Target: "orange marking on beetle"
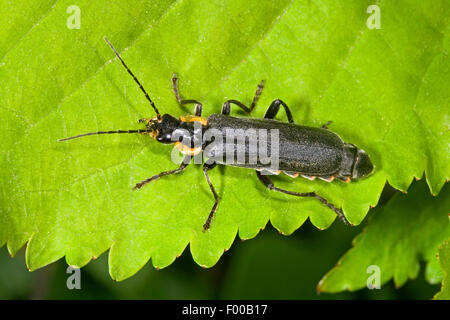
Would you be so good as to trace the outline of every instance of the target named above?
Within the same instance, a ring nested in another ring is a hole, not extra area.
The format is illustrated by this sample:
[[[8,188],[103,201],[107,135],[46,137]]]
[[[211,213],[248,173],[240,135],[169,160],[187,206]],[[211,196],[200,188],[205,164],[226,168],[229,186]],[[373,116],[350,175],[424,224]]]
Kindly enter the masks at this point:
[[[144,135],[147,134],[151,136],[152,136],[152,138],[156,139],[159,134],[159,131],[157,130],[153,130],[155,131],[144,132],[140,134]]]
[[[205,118],[197,116],[189,115],[185,115],[187,116],[181,116],[180,119],[183,122],[201,122],[203,126],[206,126],[207,124],[207,120]]]
[[[335,176],[331,176],[327,179],[323,178],[321,179],[323,180],[330,183],[335,179]]]
[[[288,174],[286,174],[292,178],[296,178],[300,175],[297,171],[296,173]]]
[[[344,182],[346,183],[350,183],[351,179],[349,176]]]
[[[202,149],[201,147],[191,148],[185,145],[180,142],[175,142],[174,146],[181,152],[186,155],[190,155],[192,156],[196,155],[200,153]]]

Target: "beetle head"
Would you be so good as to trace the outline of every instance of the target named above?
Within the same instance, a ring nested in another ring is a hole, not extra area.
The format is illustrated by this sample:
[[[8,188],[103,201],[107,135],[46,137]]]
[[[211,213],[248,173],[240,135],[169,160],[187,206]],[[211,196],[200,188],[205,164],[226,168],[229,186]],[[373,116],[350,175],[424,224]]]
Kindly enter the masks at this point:
[[[352,173],[352,178],[354,179],[358,179],[364,177],[368,175],[373,171],[374,167],[369,157],[365,151],[361,149],[357,149],[355,157],[354,162]]]
[[[151,135],[159,142],[166,144],[175,143],[172,139],[172,135],[174,131],[178,129],[180,125],[180,120],[177,119],[168,114],[165,114],[159,119],[156,117],[150,120],[147,125],[147,128]]]

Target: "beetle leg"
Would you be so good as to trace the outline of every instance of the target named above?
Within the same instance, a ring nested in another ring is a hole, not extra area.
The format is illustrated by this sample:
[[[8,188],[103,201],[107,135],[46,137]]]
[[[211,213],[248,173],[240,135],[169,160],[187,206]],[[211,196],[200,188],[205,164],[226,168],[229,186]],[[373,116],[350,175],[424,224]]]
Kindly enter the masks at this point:
[[[193,113],[197,116],[201,116],[202,114],[202,104],[196,100],[191,99],[185,100],[181,99],[181,97],[179,93],[178,84],[178,79],[175,73],[173,73],[172,82],[173,91],[177,100],[180,105],[191,104],[196,104],[195,107],[195,113]]]
[[[332,121],[327,121],[326,123],[322,125],[323,130],[324,129],[328,129],[328,126],[332,123],[334,122]]]
[[[247,113],[249,113],[251,112],[250,108],[249,108],[241,102],[237,100],[229,100],[225,101],[222,107],[221,114],[225,115],[229,115],[231,110],[231,104],[234,104],[238,106],[242,109]]]
[[[133,187],[133,190],[136,190],[142,188],[142,187],[150,182],[158,179],[165,176],[178,173],[182,171],[187,167],[190,162],[191,158],[191,156],[185,156],[182,162],[179,167],[179,168],[173,170],[167,171],[162,172],[149,178],[138,183]]]
[[[211,164],[205,163],[203,167],[204,174],[211,191],[212,192],[215,199],[215,202],[203,226],[203,232],[207,231],[210,227],[213,216],[217,209],[219,202],[219,198],[217,194],[213,185],[212,184],[208,174],[208,171],[216,166],[216,162]]]
[[[262,91],[264,87],[264,80],[262,80],[258,85],[250,107],[248,107],[240,101],[231,99],[232,100],[228,100],[223,104],[221,114],[225,115],[229,115],[231,110],[231,105],[229,104],[234,104],[238,106],[242,109],[247,113],[249,114],[252,112],[256,105],[261,95]]]
[[[341,209],[337,208],[332,204],[330,203],[324,198],[316,194],[315,192],[301,193],[290,191],[276,187],[274,185],[272,181],[268,176],[262,175],[257,171],[257,175],[259,179],[268,189],[295,196],[302,197],[313,197],[317,199],[336,213],[339,218],[346,224],[350,224],[349,223],[345,217]]]
[[[264,118],[269,119],[274,119],[278,112],[281,104],[284,107],[289,123],[294,123],[293,117],[291,112],[289,108],[282,100],[278,99],[275,99],[271,104],[267,110],[265,114]]]
[[[262,93],[262,91],[264,87],[264,80],[262,80],[258,85],[253,99],[250,107],[250,111],[252,111],[255,107]]]

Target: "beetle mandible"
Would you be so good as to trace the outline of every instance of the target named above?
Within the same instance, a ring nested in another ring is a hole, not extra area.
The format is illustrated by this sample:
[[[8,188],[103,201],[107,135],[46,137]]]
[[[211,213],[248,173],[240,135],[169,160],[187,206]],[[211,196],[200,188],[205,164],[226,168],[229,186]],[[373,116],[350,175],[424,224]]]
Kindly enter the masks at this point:
[[[212,141],[204,141],[196,148],[193,143],[197,138],[198,133],[202,134],[208,130],[213,129],[225,137],[227,130],[240,130],[255,129],[257,142],[262,139],[259,135],[260,129],[269,130],[276,130],[278,137],[278,167],[276,171],[259,161],[253,163],[229,162],[209,159],[203,165],[203,171],[207,182],[215,200],[214,204],[203,226],[203,231],[208,230],[219,203],[219,198],[207,172],[219,164],[255,169],[257,177],[268,189],[298,197],[314,197],[335,212],[344,223],[348,223],[341,209],[330,203],[324,198],[314,192],[303,193],[286,190],[275,186],[268,175],[283,173],[294,178],[300,176],[312,180],[316,177],[328,182],[338,179],[348,183],[353,179],[366,178],[375,168],[366,152],[352,144],[346,143],[336,134],[328,130],[329,121],[320,128],[308,127],[295,124],[289,107],[282,100],[277,99],[272,102],[266,112],[263,119],[230,117],[231,105],[236,105],[249,114],[253,111],[263,90],[263,80],[258,86],[250,107],[237,100],[228,100],[223,103],[221,114],[213,114],[206,118],[202,117],[203,106],[198,100],[183,100],[179,94],[177,77],[174,73],[172,80],[173,89],[176,99],[180,105],[195,104],[195,115],[185,116],[178,119],[168,114],[161,115],[154,103],[147,93],[142,85],[126,64],[114,47],[105,37],[106,41],[127,71],[138,85],[156,113],[156,117],[149,119],[140,119],[139,122],[146,124],[146,129],[103,131],[82,134],[59,140],[64,141],[90,135],[125,133],[134,133],[149,134],[157,141],[164,144],[172,144],[185,155],[179,167],[173,170],[162,172],[138,183],[134,186],[133,190],[140,189],[145,185],[162,177],[182,172],[188,165],[193,157],[211,146]],[[247,158],[252,155],[246,141],[241,142],[234,140],[230,143],[232,148],[244,150],[244,157]],[[226,144],[218,144],[210,150],[210,154],[221,154],[229,144],[228,140]],[[287,116],[288,124],[274,119],[281,107],[283,107]]]

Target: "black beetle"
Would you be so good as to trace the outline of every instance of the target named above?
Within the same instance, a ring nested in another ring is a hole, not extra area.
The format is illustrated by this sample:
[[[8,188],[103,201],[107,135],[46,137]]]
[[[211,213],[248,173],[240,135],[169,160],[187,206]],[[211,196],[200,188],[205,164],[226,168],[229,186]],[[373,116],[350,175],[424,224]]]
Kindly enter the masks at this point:
[[[232,103],[249,114],[254,109],[263,89],[263,81],[259,84],[250,107],[237,100],[228,100],[223,104],[221,114],[213,114],[206,118],[202,118],[202,104],[195,100],[182,100],[178,90],[178,79],[174,73],[172,80],[173,88],[177,100],[180,105],[195,104],[195,115],[184,116],[178,119],[168,114],[161,115],[153,102],[141,84],[128,67],[110,42],[105,37],[105,40],[143,92],[156,113],[156,117],[149,119],[140,119],[139,123],[146,123],[146,129],[105,131],[88,133],[58,140],[64,141],[90,135],[124,133],[134,133],[149,134],[159,142],[173,145],[185,155],[178,169],[162,172],[136,184],[134,190],[162,177],[183,171],[195,156],[204,151],[207,160],[203,165],[204,175],[215,198],[215,202],[203,227],[204,231],[208,230],[219,202],[219,198],[207,172],[218,164],[256,169],[257,178],[269,189],[298,197],[314,197],[334,211],[342,221],[348,223],[341,209],[337,208],[315,192],[299,193],[276,187],[268,175],[282,172],[291,177],[301,176],[312,180],[318,178],[330,182],[336,178],[345,182],[364,177],[370,174],[374,167],[365,151],[349,143],[344,143],[338,135],[328,130],[329,121],[320,128],[308,127],[295,124],[288,106],[280,99],[273,100],[266,112],[264,119],[238,118],[229,116]],[[277,145],[277,165],[275,169],[257,157],[257,149],[252,149],[248,135],[241,139],[232,139],[217,141],[216,137],[227,139],[229,131],[236,132],[252,133],[257,146],[265,145],[267,149]],[[274,120],[281,106],[285,109],[289,123]],[[215,131],[214,138],[209,140],[202,139],[208,130]],[[231,149],[233,156],[224,161],[223,156]],[[267,137],[266,131],[277,132],[276,136]],[[239,149],[244,160],[238,161]],[[252,156],[255,161],[248,161]]]

